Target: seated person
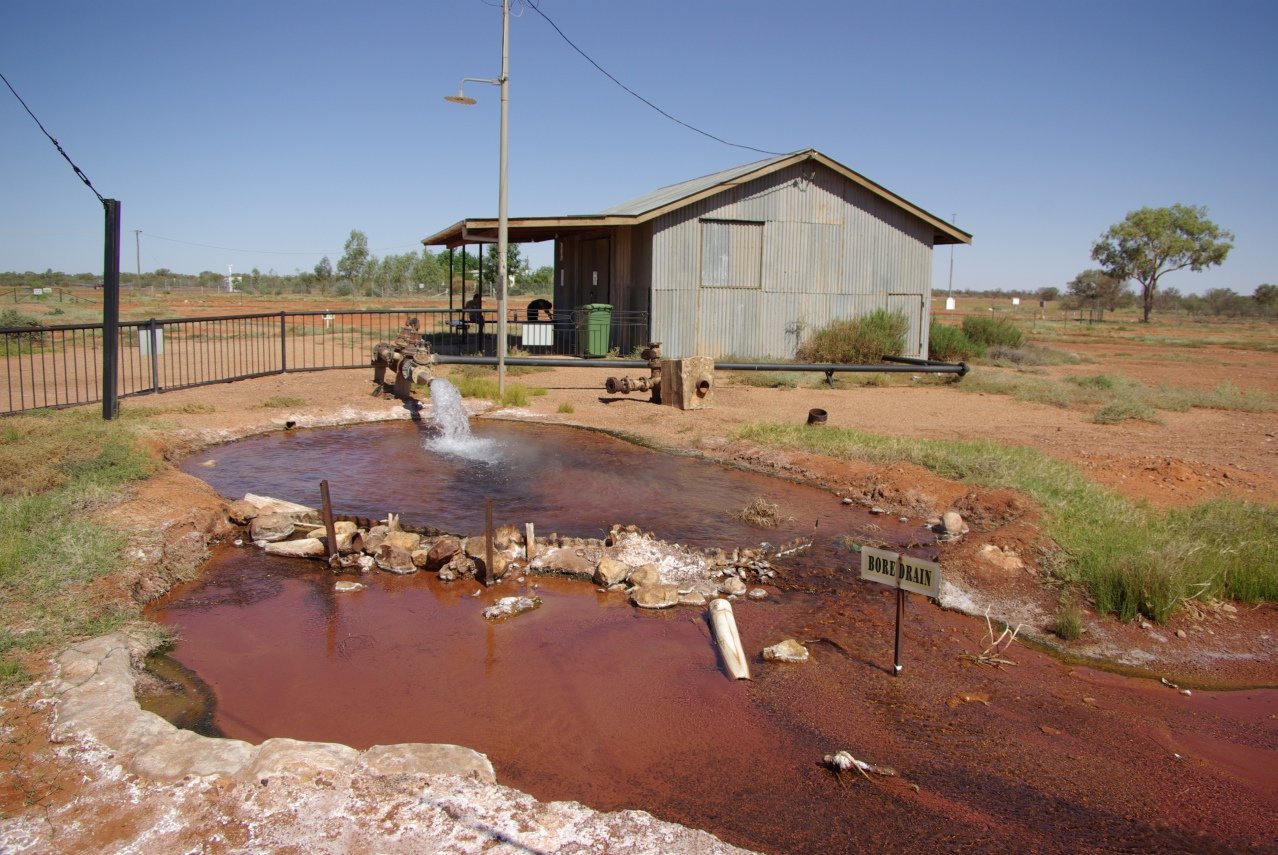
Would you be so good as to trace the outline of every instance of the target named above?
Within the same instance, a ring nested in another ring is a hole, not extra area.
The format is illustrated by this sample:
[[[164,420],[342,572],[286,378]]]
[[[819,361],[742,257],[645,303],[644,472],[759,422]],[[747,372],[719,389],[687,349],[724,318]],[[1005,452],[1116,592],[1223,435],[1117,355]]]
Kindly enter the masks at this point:
[[[469,323],[477,325],[479,338],[482,340],[485,322],[484,314],[482,310],[482,297],[481,293],[477,291],[472,298],[463,304],[463,309],[467,310],[466,319]]]
[[[538,320],[540,311],[545,311],[548,320],[553,318],[553,307],[551,302],[541,297],[530,302],[527,307],[527,321],[533,322]]]

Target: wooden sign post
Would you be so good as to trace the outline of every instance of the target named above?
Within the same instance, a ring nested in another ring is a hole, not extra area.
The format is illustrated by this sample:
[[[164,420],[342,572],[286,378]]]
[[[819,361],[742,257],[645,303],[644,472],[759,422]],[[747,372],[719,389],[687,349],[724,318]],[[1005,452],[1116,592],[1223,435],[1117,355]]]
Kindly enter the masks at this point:
[[[906,592],[910,591],[934,598],[939,596],[941,569],[937,563],[871,547],[861,547],[861,578],[894,587],[897,593],[896,612],[896,623],[893,673],[899,676],[903,667],[900,661],[902,634]]]

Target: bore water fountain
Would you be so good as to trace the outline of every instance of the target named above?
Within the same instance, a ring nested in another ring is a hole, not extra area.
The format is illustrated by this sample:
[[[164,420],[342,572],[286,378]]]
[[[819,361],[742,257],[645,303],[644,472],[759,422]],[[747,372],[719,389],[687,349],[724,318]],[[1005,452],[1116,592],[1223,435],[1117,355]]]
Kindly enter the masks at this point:
[[[493,461],[499,452],[498,444],[492,439],[475,437],[472,432],[462,396],[455,386],[445,378],[435,376],[429,384],[434,420],[439,431],[438,435],[426,441],[425,447],[435,452],[478,461]]]

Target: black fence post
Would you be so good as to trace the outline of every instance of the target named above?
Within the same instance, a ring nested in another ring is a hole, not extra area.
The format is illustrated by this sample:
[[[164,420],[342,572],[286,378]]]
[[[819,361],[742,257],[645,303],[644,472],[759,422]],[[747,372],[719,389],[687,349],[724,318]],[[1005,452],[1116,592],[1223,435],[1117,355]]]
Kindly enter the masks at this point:
[[[281,341],[280,345],[281,367],[281,373],[287,373],[287,346],[286,323],[286,311],[280,310],[280,335]]]
[[[104,420],[112,420],[118,413],[119,297],[120,210],[120,201],[113,199],[103,199],[105,214],[104,261],[103,287],[104,291],[103,336],[102,414]]]

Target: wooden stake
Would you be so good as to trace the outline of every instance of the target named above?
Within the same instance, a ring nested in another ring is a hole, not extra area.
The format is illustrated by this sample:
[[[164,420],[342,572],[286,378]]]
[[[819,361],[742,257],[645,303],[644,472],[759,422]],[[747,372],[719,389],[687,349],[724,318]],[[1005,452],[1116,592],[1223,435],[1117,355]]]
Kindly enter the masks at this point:
[[[525,524],[525,533],[526,539],[525,556],[527,561],[531,562],[536,557],[536,549],[534,528],[534,524],[530,522]]]
[[[494,580],[493,565],[494,530],[493,531],[492,508],[492,499],[486,499],[485,504],[485,567],[482,581],[485,586],[490,586]]]
[[[335,566],[338,560],[338,548],[327,480],[320,481],[321,506],[322,520],[325,525],[327,554],[330,567]]]

